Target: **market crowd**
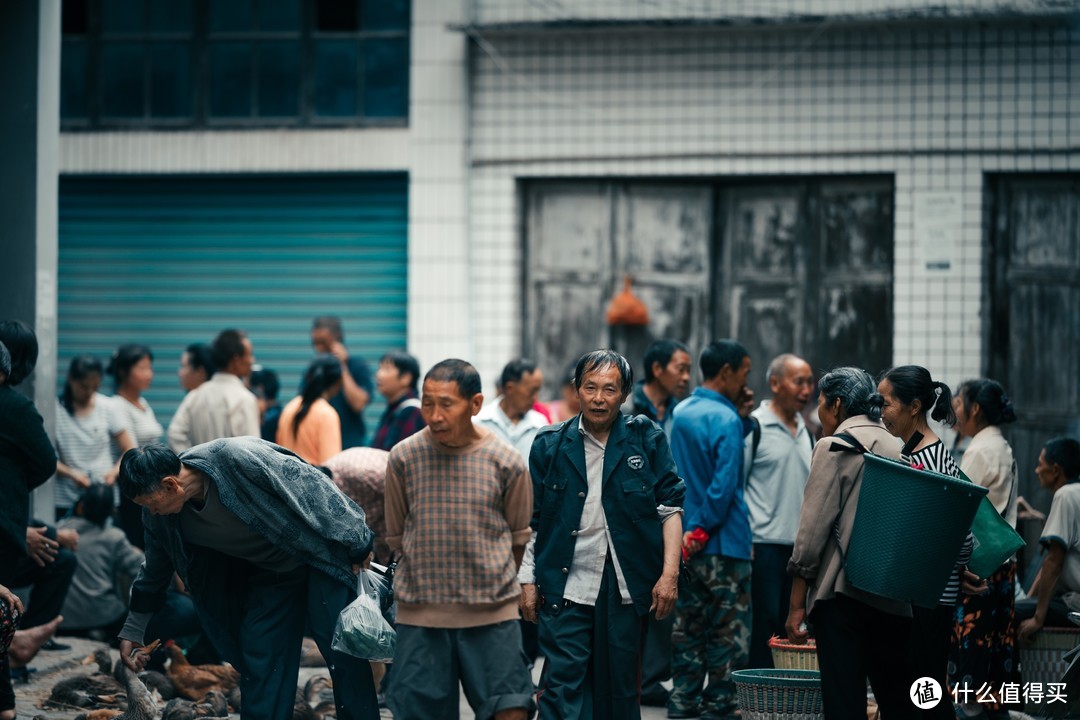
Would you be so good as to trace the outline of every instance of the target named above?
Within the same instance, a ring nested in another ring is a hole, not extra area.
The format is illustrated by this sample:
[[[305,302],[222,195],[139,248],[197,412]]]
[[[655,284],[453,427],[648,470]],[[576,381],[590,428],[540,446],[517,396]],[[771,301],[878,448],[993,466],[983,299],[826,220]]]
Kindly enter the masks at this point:
[[[1000,695],[954,706],[947,692],[934,710],[920,711],[908,695],[915,678],[934,677],[946,689],[1018,682],[1020,645],[1080,607],[1080,448],[1075,438],[1047,438],[1035,468],[1018,468],[1001,429],[1018,415],[1002,384],[982,377],[951,388],[917,365],[896,366],[875,377],[854,366],[815,372],[812,357],[753,358],[736,340],[714,340],[697,353],[678,340],[658,340],[640,358],[645,377],[635,379],[630,360],[609,349],[568,359],[549,399],[539,365],[521,357],[506,363],[489,401],[474,366],[447,358],[422,373],[419,361],[403,349],[385,352],[372,373],[366,361],[349,352],[340,318],[315,317],[309,337],[314,353],[297,394],[281,404],[279,377],[256,364],[251,338],[234,328],[183,350],[177,378],[187,393],[165,429],[144,396],[154,380],[154,352],[143,344],[124,344],[107,360],[84,354],[71,359],[48,434],[37,407],[16,389],[35,367],[38,351],[34,330],[20,321],[0,321],[0,720],[14,720],[15,692],[36,653],[61,647],[69,634],[112,642],[133,670],[155,661],[138,650],[155,638],[183,644],[192,662],[230,662],[239,670],[244,718],[291,718],[303,637],[312,637],[332,670],[337,718],[377,718],[382,703],[399,719],[457,718],[461,689],[479,718],[636,718],[642,705],[666,706],[668,718],[732,718],[737,709],[733,670],[772,667],[771,638],[816,642],[826,717],[865,717],[868,680],[883,717],[1007,717],[1008,705]],[[1005,523],[1041,516],[1017,493],[1020,474],[1033,472],[1052,496],[1033,573],[1019,579],[1015,557],[981,577],[968,568],[975,539],[936,549],[954,566],[934,608],[869,593],[850,583],[845,570],[868,453],[980,486]],[[389,667],[334,649],[337,616],[357,598],[357,577],[374,563],[394,567],[396,649]],[[31,491],[55,477],[53,516],[31,516]],[[387,405],[370,429],[363,414],[377,392]],[[757,398],[749,388],[751,372],[767,380],[768,398]],[[530,668],[543,659],[536,685]]]

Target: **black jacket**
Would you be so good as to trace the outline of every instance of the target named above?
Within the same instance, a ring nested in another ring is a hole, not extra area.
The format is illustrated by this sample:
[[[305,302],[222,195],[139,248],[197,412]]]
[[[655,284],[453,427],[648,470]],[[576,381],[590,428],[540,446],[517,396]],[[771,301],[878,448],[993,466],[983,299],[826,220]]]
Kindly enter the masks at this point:
[[[652,601],[652,590],[663,570],[663,538],[657,506],[682,507],[686,487],[679,477],[663,430],[654,422],[642,416],[624,416],[612,428],[606,443],[603,474],[602,505],[628,589],[639,614],[646,614]],[[579,430],[579,418],[575,417],[557,425],[540,430],[532,446],[530,468],[534,491],[534,511],[532,525],[537,534],[535,546],[536,581],[544,603],[549,609],[561,607],[567,575],[563,568],[570,568],[588,486],[585,463],[584,440]]]
[[[28,524],[29,496],[31,491],[45,482],[55,472],[57,459],[53,446],[44,428],[42,418],[31,401],[7,385],[0,387],[0,564],[7,564],[26,555],[26,529]]]

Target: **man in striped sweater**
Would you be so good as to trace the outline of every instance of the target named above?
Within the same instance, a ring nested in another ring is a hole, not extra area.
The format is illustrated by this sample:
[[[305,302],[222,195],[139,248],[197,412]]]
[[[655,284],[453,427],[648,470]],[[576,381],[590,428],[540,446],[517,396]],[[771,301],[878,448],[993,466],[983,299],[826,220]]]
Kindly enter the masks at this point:
[[[524,720],[533,712],[532,681],[522,656],[518,612],[519,587],[516,578],[524,549],[531,536],[532,490],[528,470],[518,451],[472,420],[483,405],[480,376],[470,363],[452,359],[437,363],[424,378],[420,408],[427,428],[394,446],[388,461],[385,496],[387,543],[400,557],[395,582],[398,639],[387,702],[397,720],[440,720],[458,717],[459,681],[478,719]]]

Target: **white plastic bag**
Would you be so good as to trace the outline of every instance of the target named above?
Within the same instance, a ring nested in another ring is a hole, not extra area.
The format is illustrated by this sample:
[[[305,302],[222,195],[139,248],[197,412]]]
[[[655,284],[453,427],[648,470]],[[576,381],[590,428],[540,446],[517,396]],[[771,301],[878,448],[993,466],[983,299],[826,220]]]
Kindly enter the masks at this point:
[[[358,597],[340,612],[332,642],[332,649],[366,660],[380,662],[392,662],[396,644],[396,632],[383,615],[382,598],[386,592],[386,579],[371,570],[360,572]]]

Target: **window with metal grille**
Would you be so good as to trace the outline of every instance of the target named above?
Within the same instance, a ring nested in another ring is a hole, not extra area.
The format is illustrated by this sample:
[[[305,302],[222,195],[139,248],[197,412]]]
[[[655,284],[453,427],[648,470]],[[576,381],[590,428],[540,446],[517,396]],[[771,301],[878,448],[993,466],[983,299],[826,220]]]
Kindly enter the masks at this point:
[[[139,127],[329,126],[404,125],[408,117],[410,0],[63,0],[61,118],[64,130]]]

